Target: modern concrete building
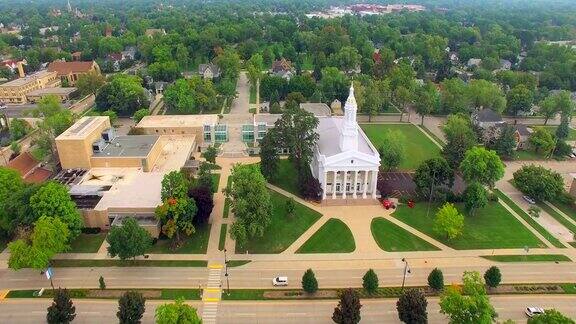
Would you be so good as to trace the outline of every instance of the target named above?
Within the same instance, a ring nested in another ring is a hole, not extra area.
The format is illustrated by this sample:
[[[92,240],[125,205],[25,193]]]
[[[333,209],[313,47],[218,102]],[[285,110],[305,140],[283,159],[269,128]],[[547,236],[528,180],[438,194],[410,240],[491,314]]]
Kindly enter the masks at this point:
[[[99,65],[94,61],[75,61],[71,62],[61,61],[52,61],[48,66],[48,71],[52,72],[56,72],[62,81],[66,80],[70,86],[74,86],[76,83],[79,77],[88,73],[92,72],[100,74],[101,72]]]
[[[27,98],[28,102],[34,103],[49,95],[55,96],[62,102],[67,101],[74,97],[78,89],[74,87],[63,88],[59,87],[51,88],[47,88],[35,90],[27,94]]]
[[[0,85],[0,100],[4,103],[21,104],[27,102],[27,95],[34,91],[49,88],[59,87],[61,83],[56,72],[52,72],[44,70],[25,77],[16,79]]]

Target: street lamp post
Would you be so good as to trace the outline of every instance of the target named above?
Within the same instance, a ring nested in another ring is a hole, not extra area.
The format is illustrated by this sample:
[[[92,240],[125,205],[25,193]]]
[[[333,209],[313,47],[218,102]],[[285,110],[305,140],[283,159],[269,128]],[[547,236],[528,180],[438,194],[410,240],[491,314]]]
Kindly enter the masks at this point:
[[[405,282],[407,274],[407,273],[411,273],[411,270],[409,269],[407,260],[404,258],[402,258],[402,263],[403,261],[405,265],[403,274],[403,278],[401,290],[403,291],[404,290]]]
[[[225,274],[227,285],[227,294],[229,295],[230,288],[229,287],[229,281],[228,266],[228,262],[226,254],[227,250],[225,249],[224,248],[225,264]]]

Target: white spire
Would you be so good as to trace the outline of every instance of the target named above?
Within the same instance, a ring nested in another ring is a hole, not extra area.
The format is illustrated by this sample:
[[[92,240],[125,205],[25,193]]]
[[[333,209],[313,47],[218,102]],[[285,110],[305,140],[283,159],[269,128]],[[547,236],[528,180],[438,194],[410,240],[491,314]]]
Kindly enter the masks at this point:
[[[340,147],[342,151],[353,150],[357,150],[358,146],[358,126],[356,118],[357,110],[357,103],[354,94],[354,88],[351,84],[349,95],[345,104],[344,110],[344,118],[341,132]]]
[[[70,0],[67,0],[67,8],[68,12],[72,12],[72,8],[70,2]]]

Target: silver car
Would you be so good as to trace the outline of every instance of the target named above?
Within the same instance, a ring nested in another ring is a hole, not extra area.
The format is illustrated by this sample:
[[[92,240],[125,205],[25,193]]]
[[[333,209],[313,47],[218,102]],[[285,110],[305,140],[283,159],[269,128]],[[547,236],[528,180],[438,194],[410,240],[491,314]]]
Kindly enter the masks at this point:
[[[539,307],[527,307],[525,311],[526,315],[529,317],[533,317],[537,315],[544,314],[545,310],[543,308]]]

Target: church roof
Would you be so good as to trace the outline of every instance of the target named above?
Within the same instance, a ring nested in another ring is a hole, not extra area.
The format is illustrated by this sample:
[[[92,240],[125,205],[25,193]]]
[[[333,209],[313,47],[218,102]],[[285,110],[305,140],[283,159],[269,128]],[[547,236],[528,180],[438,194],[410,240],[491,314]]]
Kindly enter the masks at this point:
[[[320,136],[317,144],[320,153],[326,157],[333,156],[343,152],[341,149],[339,141],[341,134],[344,121],[344,117],[320,117],[318,126],[316,131]],[[370,155],[378,154],[377,153],[364,134],[361,128],[358,126],[358,151]]]

